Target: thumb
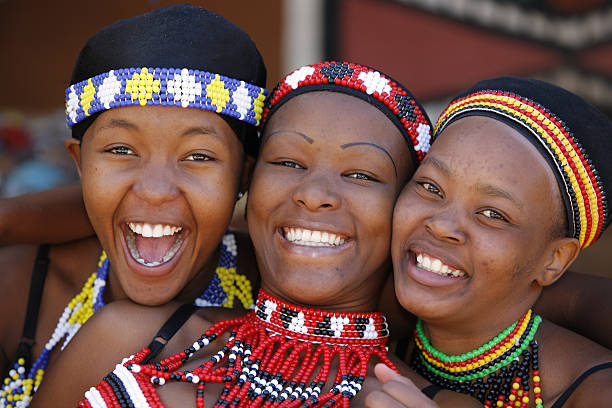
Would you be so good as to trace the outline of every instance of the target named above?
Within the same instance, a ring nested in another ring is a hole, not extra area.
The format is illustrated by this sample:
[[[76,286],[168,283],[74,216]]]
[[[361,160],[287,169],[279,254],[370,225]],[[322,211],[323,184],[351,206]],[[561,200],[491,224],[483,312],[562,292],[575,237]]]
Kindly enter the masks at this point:
[[[383,384],[389,381],[394,380],[400,382],[404,382],[404,377],[402,376],[386,365],[382,363],[377,363],[374,370],[377,378]]]

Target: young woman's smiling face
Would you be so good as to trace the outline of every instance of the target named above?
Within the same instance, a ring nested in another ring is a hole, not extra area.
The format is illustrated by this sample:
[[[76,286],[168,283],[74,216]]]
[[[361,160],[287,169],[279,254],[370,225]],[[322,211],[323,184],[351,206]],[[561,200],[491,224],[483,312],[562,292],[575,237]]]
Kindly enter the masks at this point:
[[[546,284],[549,272],[558,266],[561,254],[555,251],[555,245],[570,238],[552,237],[551,231],[564,215],[559,191],[552,171],[535,147],[515,129],[488,117],[472,116],[460,119],[444,130],[398,199],[394,214],[392,250],[397,298],[405,308],[426,320],[452,322],[467,330],[472,325],[482,325],[483,321],[513,321],[518,313],[524,313],[537,297],[541,283]]]
[[[228,124],[215,113],[194,109],[162,107],[129,107],[112,109],[101,114],[88,129],[80,146],[74,140],[67,143],[67,147],[77,162],[82,179],[84,200],[92,224],[111,261],[112,269],[116,273],[123,292],[135,302],[150,305],[166,303],[179,293],[203,266],[217,246],[230,220],[243,166],[243,153],[241,144]]]
[[[251,184],[247,209],[249,230],[255,247],[262,280],[262,287],[278,297],[294,302],[316,306],[353,309],[374,308],[388,267],[392,210],[396,197],[412,171],[410,153],[402,134],[383,113],[361,99],[340,93],[319,91],[297,96],[287,102],[272,115],[266,127],[262,146]]]

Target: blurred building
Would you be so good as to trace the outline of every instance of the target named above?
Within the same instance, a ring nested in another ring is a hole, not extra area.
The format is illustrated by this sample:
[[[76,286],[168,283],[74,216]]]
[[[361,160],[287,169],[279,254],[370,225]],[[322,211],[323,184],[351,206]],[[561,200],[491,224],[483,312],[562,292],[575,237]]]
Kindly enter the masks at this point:
[[[404,84],[424,103],[433,122],[453,94],[483,78],[509,74],[534,77],[553,82],[581,95],[612,117],[612,1],[603,0],[268,0],[261,2],[245,0],[193,0],[192,4],[202,6],[225,16],[250,34],[262,53],[268,69],[268,88],[272,87],[283,75],[302,65],[326,59],[349,60],[378,68]],[[4,63],[0,65],[0,77],[4,79],[0,97],[0,195],[10,195],[72,181],[76,176],[61,143],[69,135],[62,118],[64,95],[78,51],[92,34],[113,21],[177,2],[164,0],[109,0],[102,2],[63,0],[51,2],[40,0],[0,0],[0,54]],[[611,275],[612,237],[609,232],[594,246],[586,250],[577,263],[579,270]]]

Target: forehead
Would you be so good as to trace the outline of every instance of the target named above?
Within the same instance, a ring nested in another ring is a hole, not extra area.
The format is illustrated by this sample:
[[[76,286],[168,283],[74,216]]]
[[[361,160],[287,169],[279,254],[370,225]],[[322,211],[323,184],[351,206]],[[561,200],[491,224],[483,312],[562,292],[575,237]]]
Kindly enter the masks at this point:
[[[401,133],[388,117],[375,107],[356,97],[341,93],[326,91],[316,91],[299,95],[290,99],[271,116],[264,133],[264,142],[271,133],[281,130],[299,131],[314,139],[324,140],[340,144],[358,141],[371,141],[392,149],[403,144],[403,152],[409,154],[405,139]]]
[[[233,143],[233,139],[238,140],[233,130],[222,117],[215,113],[199,109],[192,109],[177,107],[147,106],[132,106],[116,108],[105,111],[98,116],[85,134],[98,133],[105,130],[130,130],[145,135],[163,135],[166,139],[180,136],[186,132],[198,130],[202,133],[213,135]]]
[[[557,187],[556,179],[552,170],[543,156],[527,138],[512,127],[492,118],[481,116],[469,116],[460,119],[448,126],[436,139],[423,163],[429,165],[442,163],[450,174],[465,183],[487,182],[499,184],[499,187],[510,188],[527,193],[538,191],[542,193],[554,191]]]

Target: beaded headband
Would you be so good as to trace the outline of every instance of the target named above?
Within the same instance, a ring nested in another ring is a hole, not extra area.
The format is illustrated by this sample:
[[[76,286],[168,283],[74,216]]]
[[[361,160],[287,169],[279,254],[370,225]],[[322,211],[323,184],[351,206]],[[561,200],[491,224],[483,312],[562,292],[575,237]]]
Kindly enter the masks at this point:
[[[608,223],[607,202],[599,176],[589,156],[567,125],[556,115],[537,102],[507,91],[486,89],[473,93],[455,100],[442,112],[433,134],[438,135],[451,123],[460,116],[467,116],[481,112],[493,117],[504,118],[528,131],[538,143],[536,145],[546,152],[554,165],[552,167],[562,185],[561,190],[566,205],[570,231],[568,235],[578,239],[583,249],[595,241]]]
[[[184,68],[143,68],[118,69],[98,75],[70,86],[66,91],[66,111],[68,126],[73,126],[95,113],[117,107],[130,106],[172,106],[207,110],[226,115],[256,126],[260,123],[263,106],[267,91],[263,88],[217,74]]]
[[[303,93],[324,90],[345,93],[362,99],[376,107],[394,122],[407,140],[415,159],[419,162],[424,158],[430,146],[432,126],[424,110],[408,90],[398,83],[387,76],[371,68],[354,63],[330,61],[302,67],[286,76],[274,89],[267,100],[262,117],[261,130],[265,125],[266,121],[272,112],[292,97]]]

